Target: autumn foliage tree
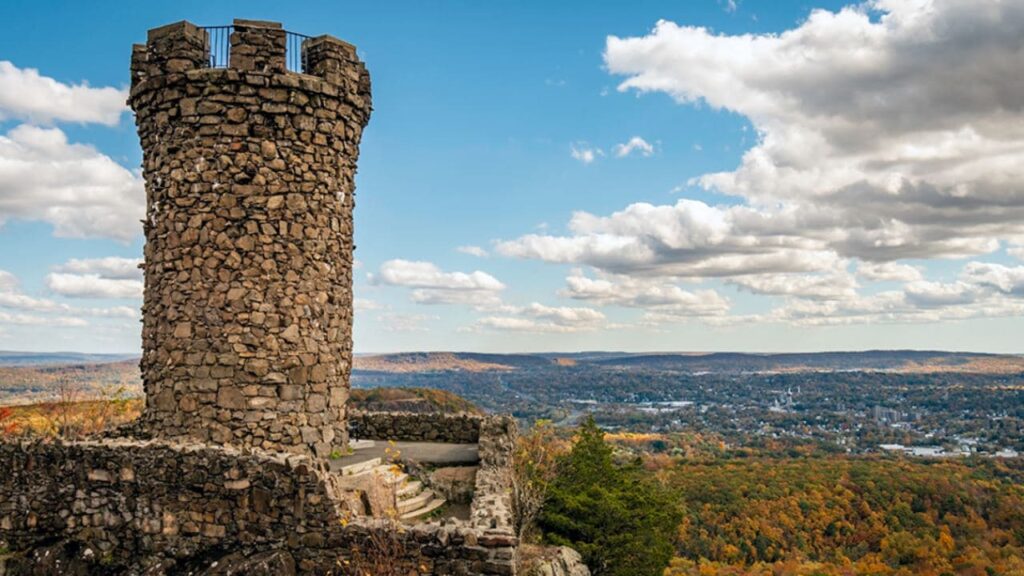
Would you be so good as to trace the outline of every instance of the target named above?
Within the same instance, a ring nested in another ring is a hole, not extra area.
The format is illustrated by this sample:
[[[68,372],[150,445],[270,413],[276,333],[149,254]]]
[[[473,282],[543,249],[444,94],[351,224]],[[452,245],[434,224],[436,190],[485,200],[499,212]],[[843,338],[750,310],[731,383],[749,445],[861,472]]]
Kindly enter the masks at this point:
[[[526,542],[533,536],[537,517],[547,499],[549,490],[559,471],[559,465],[567,449],[566,444],[558,435],[553,425],[548,421],[538,421],[529,431],[518,438],[513,455],[512,498],[514,519],[518,536]]]
[[[15,435],[18,431],[18,426],[16,422],[14,422],[12,418],[13,414],[13,410],[8,407],[0,407],[0,435],[5,437]]]

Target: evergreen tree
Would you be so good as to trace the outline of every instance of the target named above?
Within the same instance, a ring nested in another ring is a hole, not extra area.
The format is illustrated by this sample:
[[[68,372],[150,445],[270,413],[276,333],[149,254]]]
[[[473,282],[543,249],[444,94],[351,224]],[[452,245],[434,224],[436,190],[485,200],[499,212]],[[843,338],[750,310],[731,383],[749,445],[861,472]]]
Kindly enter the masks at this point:
[[[660,576],[672,557],[674,536],[680,519],[678,506],[665,488],[645,475],[642,469],[636,465],[620,467],[613,462],[611,448],[604,442],[604,433],[590,417],[579,429],[578,440],[562,466],[560,474],[553,483],[539,523],[549,543],[571,546],[579,551],[595,576]]]

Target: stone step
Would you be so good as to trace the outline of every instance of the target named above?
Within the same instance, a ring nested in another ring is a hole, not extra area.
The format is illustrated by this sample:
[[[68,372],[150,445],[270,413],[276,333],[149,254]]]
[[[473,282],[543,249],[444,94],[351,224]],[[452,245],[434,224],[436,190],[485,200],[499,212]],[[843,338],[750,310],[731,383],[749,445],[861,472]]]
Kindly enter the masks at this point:
[[[339,469],[339,473],[343,476],[353,476],[364,472],[368,472],[374,468],[381,465],[381,458],[373,458],[359,463],[343,466]]]
[[[400,519],[404,521],[413,520],[427,515],[433,512],[445,504],[446,500],[442,498],[435,498],[424,506],[401,515]]]
[[[432,490],[426,490],[413,497],[400,500],[397,503],[397,512],[400,514],[404,514],[422,507],[436,497]]]
[[[423,488],[422,482],[418,481],[407,482],[404,486],[400,486],[396,491],[396,495],[400,500],[413,497],[421,493]]]

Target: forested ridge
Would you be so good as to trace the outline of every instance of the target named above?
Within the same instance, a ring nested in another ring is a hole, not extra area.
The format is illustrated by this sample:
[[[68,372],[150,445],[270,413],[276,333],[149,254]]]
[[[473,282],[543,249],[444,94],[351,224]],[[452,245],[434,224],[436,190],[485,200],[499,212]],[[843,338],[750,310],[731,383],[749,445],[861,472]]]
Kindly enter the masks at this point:
[[[864,575],[1024,574],[1024,465],[1019,460],[959,462],[832,456],[794,459],[760,458],[681,463],[658,473],[680,500],[684,516],[678,530],[677,553],[669,573],[679,575],[771,574],[776,575]]]

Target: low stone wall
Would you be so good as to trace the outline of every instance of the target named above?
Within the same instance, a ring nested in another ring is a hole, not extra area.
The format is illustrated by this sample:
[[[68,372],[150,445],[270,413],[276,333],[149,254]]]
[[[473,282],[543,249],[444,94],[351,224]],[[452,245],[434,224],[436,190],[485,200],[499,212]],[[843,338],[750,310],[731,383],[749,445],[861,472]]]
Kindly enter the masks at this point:
[[[275,551],[293,561],[298,574],[336,573],[339,566],[356,566],[372,572],[375,557],[426,574],[516,575],[519,543],[513,525],[511,495],[511,456],[517,434],[515,419],[505,416],[398,414],[356,414],[352,422],[369,430],[384,430],[391,439],[478,443],[480,457],[469,521],[451,519],[399,527],[395,522],[356,516],[357,506],[347,505],[353,495],[340,488],[340,478],[329,472],[324,463],[308,456],[237,449],[216,445],[174,443],[170,441],[110,438],[75,442],[29,442],[0,444],[0,546],[16,551],[89,548],[95,573],[112,574],[145,570],[154,576],[186,567],[190,573],[201,574],[211,564]]]
[[[140,557],[188,557],[210,549],[243,546],[255,547],[300,546],[323,542],[325,530],[337,524],[345,509],[328,475],[305,456],[253,452],[243,453],[229,448],[127,440],[102,440],[77,442],[0,443],[0,539],[12,550],[26,549],[52,539],[69,538],[90,544],[98,555],[114,565],[128,564]]]
[[[391,412],[373,412],[351,411],[349,415],[349,434],[351,438],[404,441],[420,441],[454,443],[476,443],[480,435],[481,423],[486,417],[467,413],[446,414],[434,413]]]
[[[476,476],[476,485],[471,508],[470,524],[475,528],[503,534],[514,539],[515,531],[512,510],[512,478],[511,461],[518,430],[515,419],[509,416],[490,416],[481,420],[479,440],[480,467]]]
[[[82,573],[112,574],[141,572],[156,575],[184,569],[200,574],[215,561],[277,550],[294,559],[297,573],[320,574],[338,571],[338,566],[364,566],[375,557],[386,556],[388,561],[424,574],[515,574],[517,540],[502,522],[481,522],[493,528],[453,520],[402,527],[368,518],[353,518],[336,478],[307,456],[236,450],[220,446],[175,444],[164,441],[106,439],[98,441],[0,444],[0,546],[17,552],[53,547],[54,543],[73,543],[76,550],[89,549],[90,567]],[[13,562],[10,574],[19,574]]]

